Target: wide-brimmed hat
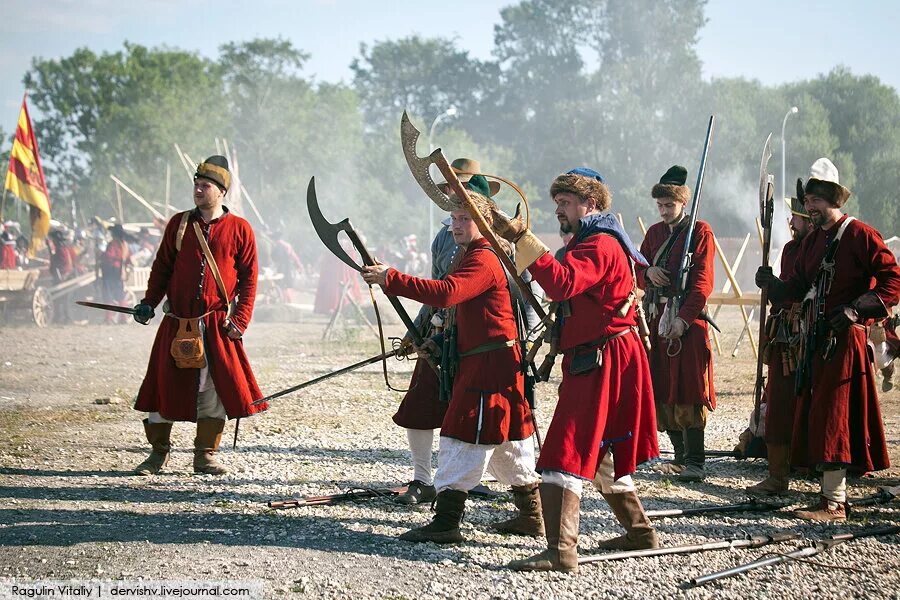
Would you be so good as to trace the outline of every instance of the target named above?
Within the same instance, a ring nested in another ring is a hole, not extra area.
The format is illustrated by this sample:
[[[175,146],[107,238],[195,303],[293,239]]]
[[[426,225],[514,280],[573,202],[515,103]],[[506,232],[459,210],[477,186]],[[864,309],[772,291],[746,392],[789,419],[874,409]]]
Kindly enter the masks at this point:
[[[469,187],[486,196],[491,197],[497,194],[500,189],[500,183],[496,181],[487,181],[482,172],[480,162],[473,159],[463,158],[459,158],[451,162],[451,168],[456,174],[460,182],[464,184],[468,183],[475,177],[477,177],[470,186],[463,187]],[[437,185],[441,190],[448,194],[447,187],[448,183],[444,182]]]
[[[841,207],[851,195],[851,191],[840,183],[838,170],[830,159],[823,157],[816,160],[811,166],[806,186],[806,193],[811,193],[825,198],[837,207]]]
[[[193,179],[204,178],[209,180],[216,184],[225,191],[229,190],[231,177],[227,157],[220,155],[212,155],[199,165]]]
[[[796,197],[784,198],[784,201],[791,213],[806,218],[810,218],[805,208],[804,197],[804,189],[802,179],[798,178],[796,182]]]

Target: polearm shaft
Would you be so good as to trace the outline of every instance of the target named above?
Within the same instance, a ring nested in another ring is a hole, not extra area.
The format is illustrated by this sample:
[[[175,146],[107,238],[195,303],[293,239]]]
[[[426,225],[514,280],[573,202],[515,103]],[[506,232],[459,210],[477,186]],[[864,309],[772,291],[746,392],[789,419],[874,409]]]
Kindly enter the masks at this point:
[[[371,357],[361,361],[331,372],[281,391],[275,393],[252,403],[253,406],[258,405],[322,382],[329,379],[352,371],[377,362],[393,357],[397,354],[398,348],[388,352]]]
[[[761,567],[779,564],[792,560],[812,557],[838,544],[856,539],[893,535],[900,533],[900,526],[891,526],[882,528],[872,529],[856,533],[840,534],[819,540],[809,546],[800,548],[791,552],[781,555],[765,558],[749,563],[707,575],[693,578],[685,583],[685,587],[695,587],[714,581],[743,573]]]
[[[766,536],[738,537],[704,543],[640,550],[626,551],[579,557],[578,564],[586,564],[597,562],[678,554],[684,554],[726,549],[749,548],[757,548],[771,544],[800,539],[800,534],[786,532]]]
[[[681,509],[652,510],[646,511],[646,516],[650,518],[661,518],[666,517],[689,516],[710,513],[753,511],[773,511],[782,507],[778,505],[754,501],[750,502],[731,504],[696,507]]]

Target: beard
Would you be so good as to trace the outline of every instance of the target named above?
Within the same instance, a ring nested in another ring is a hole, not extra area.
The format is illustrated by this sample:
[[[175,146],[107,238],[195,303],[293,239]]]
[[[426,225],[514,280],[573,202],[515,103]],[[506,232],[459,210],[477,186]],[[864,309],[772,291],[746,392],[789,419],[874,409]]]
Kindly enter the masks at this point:
[[[573,228],[570,222],[567,220],[560,222],[560,233],[565,234],[573,233]]]
[[[825,215],[819,211],[814,213],[810,213],[810,220],[814,227],[821,227],[825,223],[826,219]]]

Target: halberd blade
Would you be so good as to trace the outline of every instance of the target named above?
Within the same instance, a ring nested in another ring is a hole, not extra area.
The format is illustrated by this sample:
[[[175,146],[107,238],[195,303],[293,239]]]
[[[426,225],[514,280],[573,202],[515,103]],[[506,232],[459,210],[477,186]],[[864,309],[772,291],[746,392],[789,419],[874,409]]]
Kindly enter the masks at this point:
[[[348,218],[333,224],[324,217],[318,205],[315,186],[315,177],[312,177],[308,185],[307,198],[307,206],[314,229],[322,242],[336,257],[356,271],[362,272],[362,267],[351,258],[340,244],[337,236],[342,231],[347,232],[352,230]]]
[[[401,144],[407,163],[414,178],[429,198],[442,209],[446,211],[452,211],[461,208],[459,202],[451,200],[434,181],[428,168],[435,162],[435,157],[441,153],[441,149],[437,149],[424,158],[417,157],[416,144],[420,133],[411,122],[405,110],[401,119]]]

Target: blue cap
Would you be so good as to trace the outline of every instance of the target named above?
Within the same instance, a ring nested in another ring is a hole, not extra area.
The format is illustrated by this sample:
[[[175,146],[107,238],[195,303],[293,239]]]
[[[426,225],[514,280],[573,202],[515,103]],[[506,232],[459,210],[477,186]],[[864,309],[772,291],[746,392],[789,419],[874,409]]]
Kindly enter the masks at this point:
[[[567,172],[567,174],[573,174],[586,177],[597,180],[602,183],[605,183],[603,176],[595,170],[585,167],[577,167]]]

